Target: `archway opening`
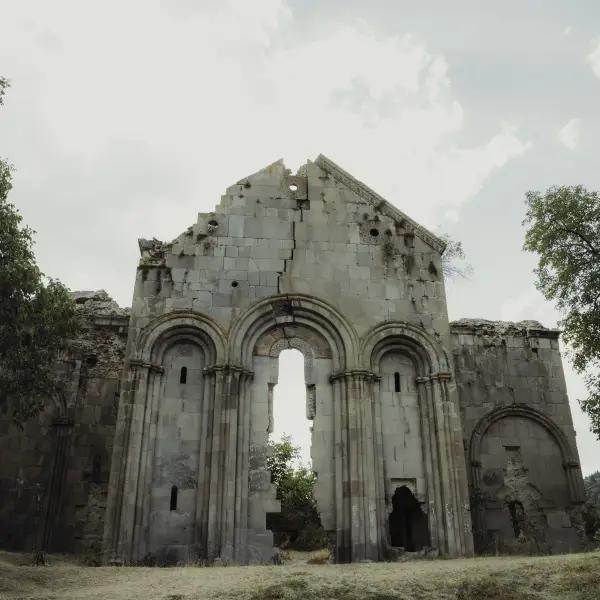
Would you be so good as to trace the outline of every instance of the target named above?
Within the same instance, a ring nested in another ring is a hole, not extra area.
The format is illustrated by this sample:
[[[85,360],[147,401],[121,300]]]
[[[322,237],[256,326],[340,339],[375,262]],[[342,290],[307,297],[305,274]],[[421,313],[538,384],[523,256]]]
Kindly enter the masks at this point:
[[[325,533],[322,527],[314,494],[316,476],[312,469],[311,451],[312,441],[312,426],[315,415],[315,385],[306,381],[305,357],[298,350],[288,349],[279,354],[277,383],[272,390],[272,415],[270,440],[271,452],[271,471],[272,481],[277,487],[277,496],[281,504],[281,513],[267,513],[267,528],[273,532],[275,545],[283,549],[310,550],[325,547]]]
[[[392,547],[401,548],[408,552],[418,551],[430,545],[430,539],[426,514],[422,511],[420,504],[408,487],[402,486],[396,489],[392,499],[393,510],[389,517],[390,542]]]
[[[277,384],[273,388],[272,429],[269,441],[278,442],[285,436],[290,436],[293,445],[299,447],[299,455],[295,462],[295,466],[305,465],[310,467],[311,463],[311,455],[310,455],[312,436],[311,428],[312,422],[308,417],[307,410],[307,389],[304,371],[304,356],[300,351],[293,349],[282,350],[279,356]]]

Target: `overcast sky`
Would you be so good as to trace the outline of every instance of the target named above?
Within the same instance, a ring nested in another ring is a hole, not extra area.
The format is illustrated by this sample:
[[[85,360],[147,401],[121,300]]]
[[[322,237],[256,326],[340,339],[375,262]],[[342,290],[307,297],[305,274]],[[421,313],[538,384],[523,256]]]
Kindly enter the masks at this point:
[[[138,254],[137,237],[174,238],[195,221],[197,212],[210,212],[227,186],[281,157],[292,170],[321,151],[424,225],[462,240],[474,270],[472,278],[448,285],[450,318],[535,319],[554,327],[558,316],[536,291],[533,282],[534,257],[522,253],[524,192],[557,184],[580,184],[600,190],[600,4],[597,0],[563,1],[536,0],[403,2],[398,0],[218,0],[60,1],[0,0],[0,73],[13,82],[0,113],[0,153],[17,167],[11,198],[37,233],[37,257],[44,271],[74,289],[106,289],[123,305],[130,305]],[[276,427],[302,440],[307,431],[302,394],[301,364],[290,351],[283,356],[279,388],[286,387],[285,405],[277,395]],[[595,440],[575,401],[584,395],[582,381],[565,365],[584,473],[600,469],[600,443]]]

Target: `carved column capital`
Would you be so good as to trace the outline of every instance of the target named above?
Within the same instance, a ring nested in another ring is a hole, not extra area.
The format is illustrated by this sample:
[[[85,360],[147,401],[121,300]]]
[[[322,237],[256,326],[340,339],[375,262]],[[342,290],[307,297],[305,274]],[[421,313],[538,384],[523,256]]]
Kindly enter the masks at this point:
[[[448,381],[452,379],[452,374],[449,372],[439,371],[441,372],[432,373],[426,376],[420,376],[416,378],[417,383],[425,383],[435,381]]]
[[[381,379],[380,375],[377,374],[372,371],[364,369],[351,369],[353,370],[339,371],[333,374],[329,377],[331,383],[337,380],[348,379],[362,379],[374,381],[377,381]]]
[[[148,362],[141,359],[131,359],[129,362],[129,367],[132,369],[147,369],[152,372],[163,373],[164,371],[164,366]]]
[[[203,373],[208,374],[213,374],[218,372],[227,373],[238,373],[246,376],[250,378],[254,378],[254,372],[238,365],[226,364],[215,364],[203,369]]]

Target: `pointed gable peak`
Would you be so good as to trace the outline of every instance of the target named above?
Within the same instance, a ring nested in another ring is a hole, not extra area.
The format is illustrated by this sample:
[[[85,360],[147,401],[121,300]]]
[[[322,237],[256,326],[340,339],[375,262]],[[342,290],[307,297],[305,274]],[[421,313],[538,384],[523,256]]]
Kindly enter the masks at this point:
[[[443,240],[415,221],[362,182],[354,177],[330,159],[320,153],[317,159],[313,162],[317,165],[337,181],[343,184],[383,213],[397,221],[409,224],[413,230],[415,235],[421,239],[430,246],[442,254],[446,248],[446,244]]]

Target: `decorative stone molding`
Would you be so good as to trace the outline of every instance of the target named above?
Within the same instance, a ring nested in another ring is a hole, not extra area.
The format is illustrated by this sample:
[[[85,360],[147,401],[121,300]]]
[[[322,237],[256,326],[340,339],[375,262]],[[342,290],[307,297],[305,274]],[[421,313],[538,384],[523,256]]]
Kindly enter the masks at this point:
[[[364,378],[368,380],[377,381],[381,379],[381,376],[371,371],[362,369],[354,369],[352,370],[340,371],[332,374],[330,377],[330,382],[350,377],[360,377]]]
[[[391,351],[402,351],[413,359],[419,377],[432,377],[436,374],[450,374],[448,354],[442,346],[422,329],[408,323],[392,321],[376,326],[363,337],[360,348],[361,362],[370,365],[372,370],[376,371],[383,355]]]
[[[161,365],[151,363],[151,362],[140,359],[130,359],[129,364],[130,368],[135,368],[133,369],[142,368],[147,369],[152,372],[163,373],[165,368]]]
[[[409,217],[403,212],[392,205],[386,200],[365,184],[358,180],[322,154],[321,153],[315,161],[316,164],[328,173],[336,180],[343,184],[380,211],[396,221],[403,221],[407,223],[418,237],[441,254],[443,253],[446,247],[445,242]]]
[[[233,372],[243,374],[253,378],[254,372],[237,365],[225,364],[216,364],[210,366],[203,369],[203,373],[208,374],[219,372]]]

